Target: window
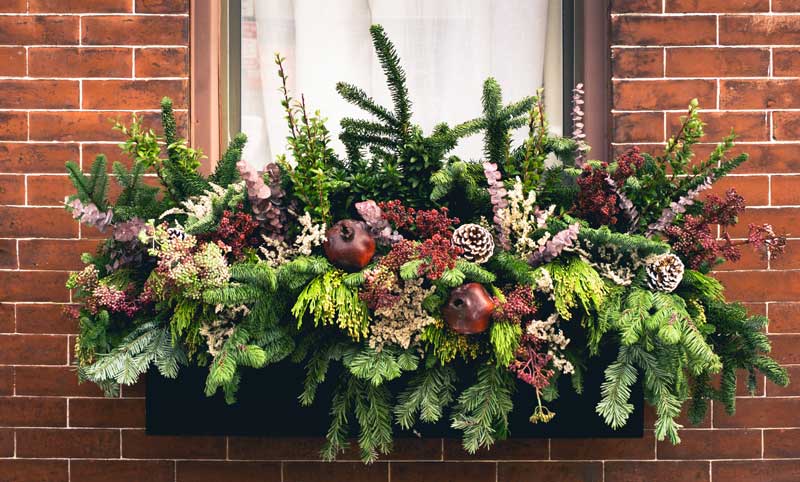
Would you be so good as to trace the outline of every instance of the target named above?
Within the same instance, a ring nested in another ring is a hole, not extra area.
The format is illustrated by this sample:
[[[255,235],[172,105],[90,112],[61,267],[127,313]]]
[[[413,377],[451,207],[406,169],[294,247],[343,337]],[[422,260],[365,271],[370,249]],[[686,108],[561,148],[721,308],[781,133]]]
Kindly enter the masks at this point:
[[[334,89],[336,81],[345,81],[360,86],[381,103],[389,104],[388,91],[372,48],[368,28],[373,22],[382,24],[397,47],[407,73],[416,122],[428,131],[440,120],[453,124],[481,115],[480,94],[483,81],[491,74],[500,82],[507,102],[532,94],[539,86],[546,88],[546,106],[552,130],[570,132],[570,90],[591,68],[584,59],[601,59],[599,92],[587,87],[587,111],[592,112],[592,99],[599,109],[587,130],[591,138],[595,126],[604,127],[607,114],[607,71],[601,66],[608,61],[607,42],[603,37],[607,23],[606,2],[575,0],[294,0],[229,0],[220,7],[200,5],[213,2],[197,2],[196,9],[220,8],[218,15],[221,34],[215,41],[219,46],[218,124],[210,130],[219,132],[219,143],[224,145],[231,134],[242,130],[250,137],[244,157],[260,166],[285,150],[285,138],[288,133],[280,103],[274,54],[279,51],[287,60],[290,88],[295,98],[303,94],[310,108],[321,111],[335,139],[341,117],[363,115],[340,98]],[[463,142],[456,154],[475,159],[481,157],[481,139],[476,136]],[[597,45],[594,49],[603,53],[598,57],[584,55],[584,45]],[[603,133],[592,157],[603,157],[605,137]],[[208,55],[207,51],[192,44],[194,56]],[[205,123],[203,119],[193,119],[193,128]],[[196,92],[194,98],[203,103],[204,94]]]

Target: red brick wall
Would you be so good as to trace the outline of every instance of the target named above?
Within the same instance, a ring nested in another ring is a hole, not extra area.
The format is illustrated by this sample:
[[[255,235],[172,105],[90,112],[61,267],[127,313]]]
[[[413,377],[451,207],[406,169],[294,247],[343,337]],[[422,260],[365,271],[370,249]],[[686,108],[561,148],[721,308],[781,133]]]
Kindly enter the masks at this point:
[[[71,189],[62,173],[64,160],[90,162],[99,151],[114,155],[117,138],[107,119],[139,110],[156,119],[154,108],[162,94],[173,96],[185,122],[188,93],[188,0],[1,0],[0,19],[0,480],[31,481],[314,481],[387,481],[398,482],[575,480],[654,481],[800,480],[800,383],[785,390],[760,384],[758,397],[740,397],[737,417],[727,417],[716,408],[702,427],[684,430],[682,446],[656,443],[650,430],[642,440],[517,440],[499,444],[491,453],[469,459],[460,450],[457,441],[399,441],[392,461],[365,467],[351,460],[328,464],[315,462],[319,441],[215,437],[149,438],[143,434],[144,404],[142,387],[124,390],[120,399],[104,400],[93,386],[77,385],[68,361],[76,326],[59,314],[70,298],[63,286],[68,270],[79,268],[79,253],[93,249],[92,233],[82,232],[58,204]],[[782,14],[800,8],[800,2],[788,0],[614,0],[612,20],[614,111],[613,145],[618,152],[634,142],[656,150],[692,96],[700,98],[711,141],[735,127],[752,159],[727,185],[735,185],[753,205],[743,224],[757,217],[796,232],[800,222],[800,145],[800,17]],[[794,320],[800,307],[800,243],[793,243],[788,257],[768,264],[750,256],[721,275],[731,295],[751,303],[754,311],[769,312],[776,354],[800,381],[800,322]]]

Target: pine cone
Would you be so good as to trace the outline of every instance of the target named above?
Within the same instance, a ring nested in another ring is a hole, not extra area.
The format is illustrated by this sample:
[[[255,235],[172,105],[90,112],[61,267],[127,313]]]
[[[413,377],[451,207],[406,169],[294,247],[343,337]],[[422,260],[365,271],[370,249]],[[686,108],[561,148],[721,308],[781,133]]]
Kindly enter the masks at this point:
[[[460,226],[454,231],[452,239],[453,245],[462,248],[464,251],[462,257],[470,261],[480,264],[489,260],[493,254],[494,248],[495,247],[493,238],[488,229],[476,224],[465,224]]]
[[[672,253],[663,254],[649,257],[646,261],[646,267],[648,286],[655,291],[663,291],[668,293],[674,291],[678,286],[682,279],[684,271],[684,265],[678,256]]]

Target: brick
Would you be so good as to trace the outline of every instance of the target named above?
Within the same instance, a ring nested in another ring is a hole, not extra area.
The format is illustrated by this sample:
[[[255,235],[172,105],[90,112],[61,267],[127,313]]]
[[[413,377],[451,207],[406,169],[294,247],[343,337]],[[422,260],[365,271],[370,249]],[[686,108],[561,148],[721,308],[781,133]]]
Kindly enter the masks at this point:
[[[188,80],[89,80],[83,82],[83,107],[93,109],[159,109],[162,97],[166,96],[172,99],[176,109],[185,109],[187,106]]]
[[[120,132],[113,129],[115,121],[127,123],[131,114],[116,112],[79,111],[81,112],[31,112],[31,139],[47,141],[59,140],[72,141],[78,140],[85,141],[121,141],[125,138]]]
[[[174,16],[170,17],[152,16],[101,16],[84,17],[82,21],[82,42],[87,45],[187,45],[189,28],[188,17]]]
[[[780,255],[772,256],[770,260],[770,269],[775,270],[800,269],[800,241],[794,240],[788,240],[785,252]]]
[[[144,427],[145,421],[145,399],[109,399],[103,398],[97,399],[85,398],[71,400],[69,410],[70,426],[79,427],[97,427],[120,428],[132,427],[137,428]]]
[[[33,175],[27,177],[28,205],[35,206],[58,206],[63,207],[66,197],[75,193],[75,189],[69,178],[65,175]],[[67,260],[62,260],[62,262],[71,263]],[[75,261],[71,261],[72,265],[75,266]]]
[[[71,270],[76,271],[82,269],[84,265],[80,259],[82,253],[94,253],[97,249],[99,242],[91,240],[56,240],[34,239],[32,240],[19,240],[20,269],[53,270]]]
[[[531,482],[537,480],[599,482],[603,480],[603,468],[601,462],[503,462],[498,464],[498,481],[509,482]]]
[[[796,0],[772,0],[772,11],[777,12],[795,12],[800,11],[800,1]]]
[[[62,365],[66,363],[66,338],[62,336],[36,335],[5,334],[0,336],[0,364],[41,365]]]
[[[21,47],[0,47],[0,75],[5,76],[26,76],[26,64],[25,49]]]
[[[616,48],[612,50],[612,67],[613,77],[618,78],[634,78],[661,77],[663,73],[663,48]]]
[[[781,141],[800,140],[800,112],[790,111],[777,111],[772,113],[773,125],[773,140]]]
[[[24,176],[18,175],[0,175],[0,204],[13,205],[20,205],[25,204],[25,193]]]
[[[0,269],[13,269],[18,268],[16,245],[16,240],[12,239],[0,239]]]
[[[0,429],[0,457],[14,457],[14,431],[10,429]]]
[[[773,176],[771,179],[772,195],[772,205],[800,205],[800,191],[797,190],[800,188],[800,176]]]
[[[225,458],[226,448],[226,439],[222,437],[176,436],[147,436],[143,430],[122,430],[122,458],[146,459],[151,458],[207,459],[220,459]]]
[[[625,459],[646,460],[655,458],[654,441],[653,431],[646,431],[643,437],[627,439],[622,438],[568,439],[552,439],[550,443],[551,459],[556,460],[580,460],[603,459]]]
[[[36,207],[7,207],[0,207],[0,236],[31,237],[73,237],[77,235],[77,223],[64,208]]]
[[[546,439],[533,439],[514,438],[510,439],[497,441],[490,450],[482,449],[474,454],[470,454],[464,450],[460,439],[444,439],[444,460],[475,460],[477,461],[489,459],[494,460],[547,460],[549,456],[548,444]]]
[[[738,237],[743,238],[747,236],[748,230],[748,224],[753,223],[757,224],[768,223],[773,225],[778,232],[791,230],[800,223],[800,208],[791,207],[781,208],[770,207],[770,208],[747,209],[738,218],[738,224],[730,229],[730,232],[733,237]]]
[[[750,156],[747,161],[736,169],[736,174],[766,173],[791,173],[800,172],[800,144],[737,144],[730,152],[729,157],[735,156],[741,153],[746,153]],[[707,158],[715,146],[709,145],[698,145],[695,151],[697,158]]]
[[[137,397],[142,398],[146,396],[146,374],[144,374],[132,385],[121,385],[121,395],[124,399],[124,397]]]
[[[114,430],[78,429],[71,428],[69,429],[17,429],[16,434],[17,456],[25,458],[62,458],[66,457],[83,458],[115,458],[120,456],[119,431]]]
[[[44,144],[8,144],[0,143],[0,171],[22,173],[61,173],[65,172],[64,164],[66,160],[80,160],[80,147],[75,144],[56,144],[52,143]],[[0,114],[0,126],[2,126],[2,118]]]
[[[726,286],[728,298],[740,301],[792,301],[800,298],[800,273],[789,271],[749,271],[745,274],[738,272],[717,272],[714,276]]]
[[[726,461],[712,462],[712,474],[713,480],[734,480],[737,482],[761,482],[765,481],[776,482],[790,482],[800,480],[800,465],[797,461],[789,460],[775,460],[763,461],[759,460],[757,461]]]
[[[766,108],[775,109],[800,107],[800,80],[793,79],[769,80],[721,80],[720,85],[720,109],[762,109]]]
[[[743,15],[730,16],[724,15],[719,17],[719,43],[731,45],[775,44],[782,45],[800,44],[800,18],[796,16],[784,15],[755,15],[751,16]]]
[[[285,462],[283,469],[283,482],[328,482],[338,480],[345,480],[349,482],[386,482],[388,475],[388,467],[386,463],[377,463],[365,466],[362,462],[343,462],[331,463],[309,462]],[[405,479],[391,479],[397,482]],[[393,469],[398,465],[393,464]],[[446,479],[438,479],[442,482]],[[424,482],[422,479],[416,482]]]
[[[132,49],[120,48],[80,47],[46,48],[30,48],[29,53],[29,75],[35,77],[131,77],[132,71]]]
[[[68,302],[68,293],[64,285],[67,280],[67,273],[42,271],[5,271],[0,273],[0,286],[4,286],[4,290],[0,291],[0,301],[29,302]],[[36,290],[30,290],[32,286],[36,286]]]
[[[711,80],[647,80],[637,81],[615,80],[613,84],[613,104],[615,109],[622,110],[684,110],[691,100],[696,97],[701,105],[714,106],[716,102],[716,82]]]
[[[703,112],[699,115],[705,124],[704,129],[705,135],[703,139],[706,142],[716,142],[729,135],[733,131],[736,135],[736,139],[741,142],[754,141],[769,141],[769,128],[767,115],[763,112]],[[668,113],[667,118],[667,132],[678,132],[682,123],[681,117],[686,115],[682,113]]]
[[[0,4],[0,13],[23,13],[27,12],[27,0],[6,0]]]
[[[13,333],[15,330],[15,305],[7,303],[0,303],[0,333]]]
[[[71,460],[70,465],[70,472],[72,480],[83,482],[107,482],[111,473],[115,482],[139,482],[143,481],[152,482],[174,482],[175,472],[175,461],[152,461],[102,460]]]
[[[14,375],[14,368],[9,366],[0,367],[0,396],[6,396],[13,395],[15,390]]]
[[[154,48],[136,49],[135,56],[135,68],[137,77],[187,77],[189,74],[189,52],[187,48],[175,47],[177,48]]]
[[[657,451],[658,459],[744,459],[761,458],[761,430],[684,430],[680,432],[681,444],[674,445],[668,441],[658,442]]]
[[[178,461],[176,471],[176,482],[215,482],[223,480],[234,480],[238,482],[281,482],[281,463],[259,462],[211,462],[189,461]]]
[[[766,383],[766,393],[768,397],[800,396],[800,383],[796,382],[800,379],[800,366],[790,366],[786,368],[791,382],[785,388],[772,383]]]
[[[0,397],[0,425],[14,427],[66,427],[66,399],[58,398],[12,397]]]
[[[77,45],[79,40],[79,21],[77,17],[59,16],[2,16],[0,20],[0,44],[7,45]]]
[[[69,469],[67,460],[42,460],[0,459],[0,479],[9,482],[68,482],[69,478]]]
[[[712,16],[692,16],[670,17],[648,16],[624,16],[612,17],[611,45],[626,45],[641,46],[664,45],[711,45],[716,43],[716,19]]]
[[[611,0],[610,5],[612,13],[662,13],[662,0]]]
[[[764,430],[764,458],[800,458],[800,429],[777,429],[775,430]]]
[[[164,14],[171,13],[175,14],[182,13],[188,13],[189,9],[189,0],[136,0],[135,9],[136,13],[159,13]]]
[[[73,334],[77,332],[77,322],[65,313],[65,309],[67,305],[51,304],[17,304],[17,332],[22,333],[65,334]]]
[[[404,463],[392,463],[390,467],[390,480],[397,482],[435,482],[449,480],[471,482],[495,480],[496,468],[495,463],[471,462],[408,462]]]
[[[753,270],[765,270],[768,266],[767,261],[763,256],[762,252],[758,252],[745,246],[743,249],[740,249],[741,258],[736,261],[729,261],[715,267],[715,271],[730,271]]]
[[[800,351],[796,349],[800,344],[800,334],[772,334],[769,336],[772,347],[772,351],[769,355],[780,363],[793,365],[800,364]]]
[[[684,482],[696,482],[709,480],[708,462],[688,462],[655,461],[651,462],[605,462],[605,480],[632,482],[673,482],[677,480]]]
[[[770,57],[768,49],[724,48],[668,48],[666,52],[666,77],[729,77],[742,76],[746,77],[765,76],[769,74]]]
[[[773,48],[773,75],[778,77],[783,76],[787,76],[792,77],[800,75],[800,49],[794,48]]]
[[[666,0],[665,4],[666,12],[675,13],[738,13],[765,12],[769,11],[770,0]]]
[[[714,404],[713,418],[715,427],[722,428],[783,428],[800,427],[800,398],[765,398],[756,397],[752,398],[737,398],[735,415],[727,415],[722,404]]]
[[[627,143],[640,142],[664,142],[664,117],[663,113],[657,112],[645,112],[643,113],[614,113],[612,118],[613,122],[613,142]]]
[[[41,396],[68,396],[91,397],[102,397],[103,393],[95,384],[86,382],[79,384],[77,375],[73,367],[66,366],[62,367],[26,366],[15,366],[14,369],[16,395]],[[77,401],[72,399],[71,404]]]
[[[0,140],[10,140],[14,141],[27,140],[28,128],[27,113],[23,112],[0,112]]]
[[[734,175],[725,177],[715,183],[709,193],[723,196],[727,190],[732,188],[745,198],[747,206],[765,206],[769,205],[769,184],[770,180],[768,176],[740,175]],[[29,197],[30,195],[30,183],[29,185]],[[706,195],[701,197],[708,197]]]
[[[29,11],[32,13],[126,13],[131,11],[131,2],[128,0],[29,0]]]
[[[789,303],[771,303],[769,306],[769,320],[768,331],[771,333],[800,333],[800,303],[794,302]]]
[[[75,108],[79,107],[79,82],[70,80],[4,80],[0,85],[0,108],[20,109]]]

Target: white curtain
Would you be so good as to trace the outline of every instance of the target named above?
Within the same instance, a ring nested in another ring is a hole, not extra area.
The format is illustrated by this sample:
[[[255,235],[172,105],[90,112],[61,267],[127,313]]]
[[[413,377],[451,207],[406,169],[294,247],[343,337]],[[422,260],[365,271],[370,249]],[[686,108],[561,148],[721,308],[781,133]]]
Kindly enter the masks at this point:
[[[377,23],[383,25],[398,51],[407,74],[415,121],[427,132],[437,123],[443,121],[452,125],[480,115],[481,84],[489,76],[495,77],[503,88],[504,100],[509,102],[531,94],[546,81],[559,86],[555,92],[548,94],[548,108],[553,126],[557,129],[560,123],[561,33],[559,0],[243,0],[242,76],[242,129],[251,138],[244,156],[258,167],[285,150],[288,131],[280,103],[279,82],[273,57],[277,51],[286,58],[290,90],[297,99],[303,93],[308,106],[329,119],[327,124],[334,138],[339,134],[339,119],[346,116],[365,117],[358,109],[342,101],[334,89],[336,81],[345,81],[362,87],[380,103],[391,106],[389,93],[369,36],[369,25]],[[480,158],[482,140],[476,136],[463,142],[456,153],[467,158]],[[341,152],[337,138],[334,146]]]

